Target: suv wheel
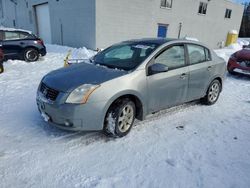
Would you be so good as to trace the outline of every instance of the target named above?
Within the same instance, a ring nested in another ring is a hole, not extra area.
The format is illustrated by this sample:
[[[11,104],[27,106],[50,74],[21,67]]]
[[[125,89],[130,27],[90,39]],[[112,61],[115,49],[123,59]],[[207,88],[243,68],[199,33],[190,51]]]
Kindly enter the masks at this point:
[[[214,80],[210,85],[208,89],[207,94],[203,99],[203,102],[207,105],[212,105],[216,103],[219,97],[220,93],[222,89],[221,82],[220,84],[219,80]]]
[[[26,62],[33,62],[38,60],[39,58],[39,54],[37,50],[33,48],[28,48],[24,50],[24,55],[23,53],[24,59]]]
[[[104,132],[108,134],[109,136],[120,137],[126,136],[128,134],[132,127],[135,119],[136,110],[134,102],[128,99],[122,99],[112,105],[107,114],[105,119]]]

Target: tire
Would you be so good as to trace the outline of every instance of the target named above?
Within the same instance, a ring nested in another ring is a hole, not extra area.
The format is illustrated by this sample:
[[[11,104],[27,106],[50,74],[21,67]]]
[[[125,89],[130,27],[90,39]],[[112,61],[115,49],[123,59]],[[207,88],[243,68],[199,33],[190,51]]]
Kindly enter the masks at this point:
[[[136,110],[134,102],[128,99],[122,99],[113,104],[108,111],[106,116],[105,119],[104,127],[104,131],[108,136],[119,137],[123,137],[127,135],[130,131],[133,126],[133,125],[135,118]]]
[[[39,58],[39,54],[37,50],[33,48],[27,48],[26,50],[25,48],[23,55],[23,59],[27,62],[33,62],[38,60]]]
[[[4,68],[3,63],[0,62],[0,74],[4,72]]]
[[[207,92],[206,96],[202,99],[202,102],[207,105],[212,105],[216,103],[220,95],[222,88],[222,86],[219,80],[215,79],[217,80],[212,81],[207,91]]]

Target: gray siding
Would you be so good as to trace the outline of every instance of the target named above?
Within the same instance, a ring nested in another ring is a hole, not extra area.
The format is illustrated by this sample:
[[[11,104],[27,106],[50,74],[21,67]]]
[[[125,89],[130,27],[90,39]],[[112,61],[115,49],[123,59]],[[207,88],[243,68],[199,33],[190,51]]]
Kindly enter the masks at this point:
[[[182,23],[182,28],[181,37],[185,37],[185,36],[198,38],[200,41],[205,43],[211,47],[215,48],[219,47],[218,43],[225,41],[228,31],[235,29],[239,31],[241,21],[243,12],[243,6],[224,0],[208,1],[207,15],[198,15],[198,9],[200,0],[173,0],[173,4],[172,9],[160,8],[160,0],[104,0],[96,0],[96,9],[97,14],[96,16],[97,20],[96,24],[97,47],[103,48],[115,42],[134,38],[151,37],[156,37],[157,35],[158,23],[165,24],[169,24],[168,33],[168,37],[173,38],[178,38],[179,23]],[[232,9],[232,15],[231,19],[224,19],[226,8]]]

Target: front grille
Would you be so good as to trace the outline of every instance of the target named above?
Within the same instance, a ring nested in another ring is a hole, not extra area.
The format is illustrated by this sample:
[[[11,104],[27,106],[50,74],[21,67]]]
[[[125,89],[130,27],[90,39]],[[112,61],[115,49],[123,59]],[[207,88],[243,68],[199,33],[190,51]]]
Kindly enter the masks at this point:
[[[51,88],[47,86],[43,83],[41,83],[40,90],[40,91],[46,99],[53,101],[55,101],[59,93],[58,91]]]

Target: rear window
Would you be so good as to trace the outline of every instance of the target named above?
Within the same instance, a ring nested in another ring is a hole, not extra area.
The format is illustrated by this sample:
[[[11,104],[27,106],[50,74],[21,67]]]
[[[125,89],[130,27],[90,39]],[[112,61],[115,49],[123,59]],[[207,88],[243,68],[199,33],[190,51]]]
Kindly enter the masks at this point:
[[[210,51],[206,48],[201,46],[192,44],[189,44],[187,45],[189,57],[190,63],[191,65],[194,64],[200,63],[208,61],[212,60],[211,59]]]
[[[4,32],[4,34],[3,39],[6,40],[15,40],[24,39],[28,37],[28,34],[27,34],[23,32],[17,32],[8,31]]]

